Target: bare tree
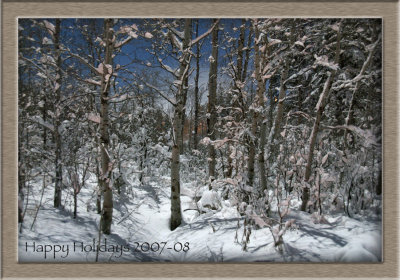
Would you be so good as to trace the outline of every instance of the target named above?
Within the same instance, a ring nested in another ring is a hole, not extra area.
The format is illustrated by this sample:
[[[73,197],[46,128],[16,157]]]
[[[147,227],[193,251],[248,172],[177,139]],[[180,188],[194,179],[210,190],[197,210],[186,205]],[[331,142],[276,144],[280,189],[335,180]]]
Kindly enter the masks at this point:
[[[207,133],[210,140],[216,140],[216,135],[215,126],[217,117],[215,108],[216,104],[217,80],[218,53],[218,20],[214,19],[214,24],[217,26],[213,29],[211,42],[212,46],[212,51],[210,59],[209,81],[208,92],[209,92],[208,99],[208,106],[207,129]],[[211,182],[216,178],[215,170],[216,160],[216,154],[215,149],[213,145],[208,146],[209,152],[209,158],[208,162],[209,172],[209,178]],[[211,191],[211,185],[210,183],[209,188]]]
[[[196,44],[196,72],[194,80],[195,81],[194,96],[194,121],[193,142],[193,148],[197,150],[198,141],[198,137],[199,117],[199,86],[200,64],[200,44]],[[199,20],[196,20],[196,31],[195,36],[198,37],[199,35]]]
[[[110,162],[109,147],[109,141],[110,143],[108,128],[109,124],[108,107],[108,96],[109,94],[112,71],[113,37],[113,19],[104,19],[104,35],[105,51],[104,62],[102,62],[100,68],[102,69],[101,84],[101,98],[100,139],[101,169],[101,182],[103,194],[103,202],[101,223],[101,227],[104,234],[110,234],[111,230],[113,207],[113,195],[111,183],[111,179],[112,163]]]
[[[340,52],[341,34],[342,23],[340,22],[337,28],[337,35],[335,56],[334,60],[335,66],[333,66],[332,72],[328,73],[328,77],[326,80],[318,102],[316,106],[316,115],[312,131],[310,137],[308,151],[307,162],[305,170],[304,181],[307,182],[309,181],[311,173],[311,165],[313,160],[313,156],[316,139],[319,129],[320,123],[333,81],[335,77],[339,61],[340,56]],[[301,210],[306,211],[309,199],[309,187],[305,186],[303,190]]]
[[[54,203],[54,207],[61,208],[62,180],[62,168],[61,147],[62,149],[61,137],[59,129],[61,122],[61,110],[60,106],[61,94],[61,55],[60,44],[61,20],[56,18],[54,33],[53,31],[55,53],[56,69],[55,82],[54,91],[56,102],[54,103],[55,107],[55,124],[54,129],[55,151],[55,169],[56,167],[55,176],[55,184]]]
[[[257,82],[257,96],[256,100],[257,104],[257,110],[254,110],[253,122],[252,127],[252,132],[254,136],[256,133],[257,127],[260,127],[259,142],[258,160],[260,180],[261,191],[267,190],[267,186],[265,170],[265,161],[264,157],[266,134],[266,124],[264,116],[265,106],[264,98],[266,86],[266,76],[263,75],[263,71],[262,66],[266,64],[266,59],[268,52],[268,45],[265,41],[255,42],[254,47],[255,57],[254,61],[255,65],[255,74]],[[260,34],[258,25],[258,21],[259,20],[255,19],[253,25],[256,41],[260,36]],[[253,162],[252,164],[253,168],[252,172],[252,176],[254,176],[254,150],[252,153],[253,158]],[[259,46],[264,44],[260,51]],[[252,145],[253,149],[255,149],[255,145]]]

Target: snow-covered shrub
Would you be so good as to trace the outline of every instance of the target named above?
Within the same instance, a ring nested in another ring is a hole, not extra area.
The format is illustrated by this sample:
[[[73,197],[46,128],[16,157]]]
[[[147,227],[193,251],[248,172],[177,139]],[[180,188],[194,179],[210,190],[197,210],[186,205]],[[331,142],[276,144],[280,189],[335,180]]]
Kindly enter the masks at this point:
[[[217,192],[213,190],[205,190],[202,194],[201,198],[197,203],[200,210],[205,212],[209,210],[217,210],[221,209],[221,200]]]

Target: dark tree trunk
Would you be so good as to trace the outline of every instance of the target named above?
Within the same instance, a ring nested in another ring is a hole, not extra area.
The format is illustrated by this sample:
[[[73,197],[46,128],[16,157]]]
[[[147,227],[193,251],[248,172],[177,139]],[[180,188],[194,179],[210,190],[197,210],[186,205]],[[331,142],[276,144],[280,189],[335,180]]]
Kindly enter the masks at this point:
[[[200,65],[200,46],[201,45],[197,44],[196,49],[196,72],[194,80],[195,81],[194,96],[194,125],[193,142],[193,146],[195,150],[197,150],[198,138],[198,130],[199,122],[198,124],[199,118],[199,85]],[[197,20],[196,23],[196,37],[198,37],[199,33],[199,20]]]
[[[380,169],[377,182],[376,187],[376,189],[375,190],[377,195],[381,195],[382,193],[382,172]]]
[[[77,215],[77,194],[78,193],[74,192],[74,207],[73,218],[76,219]]]
[[[180,190],[180,154],[183,135],[182,125],[183,126],[187,90],[186,86],[190,63],[189,43],[191,39],[191,19],[185,19],[183,50],[180,67],[180,79],[181,83],[178,87],[176,95],[176,104],[174,109],[173,126],[174,135],[171,162],[171,210],[170,229],[173,230],[177,228],[181,223],[181,215]]]
[[[100,148],[101,152],[101,181],[103,192],[103,202],[101,224],[101,228],[104,234],[110,234],[111,230],[113,207],[113,196],[111,183],[111,177],[112,167],[110,166],[109,149],[109,135],[108,128],[109,124],[108,113],[108,97],[109,93],[112,70],[107,68],[110,64],[112,69],[113,60],[112,62],[113,45],[113,40],[112,42],[113,34],[112,30],[113,20],[111,19],[104,19],[104,40],[106,45],[105,48],[105,58],[103,66],[103,72],[101,82],[101,118],[100,122],[101,144]]]
[[[216,125],[216,108],[215,110],[216,103],[217,81],[218,50],[218,26],[216,26],[212,32],[212,58],[210,62],[209,81],[208,111],[207,126],[207,130],[208,136],[211,140],[215,140],[216,138],[215,123]],[[208,164],[209,177],[211,182],[216,178],[215,170],[216,162],[216,154],[215,149],[213,145],[208,145],[208,155],[209,159]],[[209,185],[210,190],[212,185]],[[214,19],[214,24],[216,21]]]
[[[55,31],[54,36],[54,42],[56,61],[56,65],[55,92],[55,98],[56,100],[54,113],[55,113],[54,137],[55,143],[55,184],[54,203],[54,207],[57,208],[61,207],[62,185],[62,171],[61,144],[61,136],[59,132],[59,128],[61,124],[61,110],[60,106],[61,92],[61,64],[60,37],[61,19],[56,19]]]
[[[310,138],[307,160],[307,163],[305,171],[304,181],[307,182],[309,181],[311,173],[311,167],[313,159],[313,154],[320,123],[328,97],[334,78],[336,74],[336,70],[333,70],[329,75],[324,85],[324,87],[316,107],[317,112],[314,123]],[[310,190],[306,185],[303,190],[302,199],[301,211],[306,211],[309,199],[309,194]],[[340,47],[341,35],[340,31],[341,29],[340,27],[337,33],[337,38],[335,58],[335,63],[338,64],[340,55]]]

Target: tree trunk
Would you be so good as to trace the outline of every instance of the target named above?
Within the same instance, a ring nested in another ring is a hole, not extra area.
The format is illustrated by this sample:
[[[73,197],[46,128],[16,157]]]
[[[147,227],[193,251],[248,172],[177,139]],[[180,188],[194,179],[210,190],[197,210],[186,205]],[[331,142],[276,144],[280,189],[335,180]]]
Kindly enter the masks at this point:
[[[240,33],[239,36],[237,54],[237,68],[235,80],[235,84],[238,89],[241,86],[236,83],[242,81],[243,69],[243,50],[245,41],[246,21],[247,20],[243,19],[241,21]]]
[[[356,94],[361,84],[361,79],[358,79],[352,93],[350,104],[348,111],[347,117],[345,119],[345,125],[347,126],[350,124],[352,117],[354,102]],[[372,58],[377,46],[380,39],[380,35],[377,40],[374,44],[370,51],[366,61],[364,63],[358,75],[360,77],[364,75],[364,74],[371,62]],[[344,132],[344,144],[346,147],[347,139],[347,132],[348,134],[347,128]]]
[[[334,78],[336,74],[336,70],[333,70],[329,75],[324,85],[324,87],[316,107],[317,112],[314,123],[312,132],[311,133],[308,152],[307,163],[305,171],[304,181],[307,182],[309,181],[311,173],[311,166],[313,159],[313,154],[317,135],[321,119],[326,103],[332,84]],[[303,190],[302,199],[301,211],[306,211],[307,206],[309,199],[309,188],[305,186]],[[338,64],[340,55],[340,48],[341,32],[340,34],[341,26],[337,33],[337,38],[335,59],[335,63]]]
[[[251,129],[252,139],[249,140],[249,152],[247,165],[248,171],[248,185],[253,186],[254,178],[254,173],[255,153],[256,142],[255,136],[257,132],[257,113],[253,112]]]
[[[253,138],[249,140],[249,148],[248,165],[247,163],[248,171],[248,183],[251,187],[253,185],[254,177],[254,170],[255,154],[256,142],[255,144],[258,124],[257,120],[258,116],[258,114],[256,108],[253,108],[252,122],[251,129],[251,135]],[[257,76],[257,84],[258,82],[259,75],[260,69],[260,58],[258,50],[258,44],[255,44],[254,48],[255,56],[254,62],[255,64],[255,72]],[[257,20],[255,18],[254,28],[256,29],[255,32],[255,40],[257,40],[258,36],[258,30],[256,24],[257,24]],[[256,100],[253,102],[255,103],[258,101]],[[258,98],[258,94],[256,98],[257,100]],[[242,39],[241,37],[240,42]]]
[[[245,58],[243,68],[241,75],[241,81],[242,83],[245,82],[247,74],[248,65],[250,58],[251,45],[251,41],[252,37],[253,29],[250,29],[248,35],[248,40],[247,47],[245,51]]]
[[[199,123],[198,125],[199,113],[199,85],[200,65],[200,46],[199,43],[196,47],[196,72],[194,80],[195,81],[194,96],[194,125],[193,142],[193,146],[195,150],[197,150],[198,138],[198,129]],[[199,33],[199,20],[197,20],[196,23],[196,37],[198,37]]]
[[[270,165],[275,158],[278,152],[274,144],[274,139],[280,135],[280,128],[283,116],[284,108],[284,100],[286,96],[286,85],[285,83],[288,75],[289,67],[289,62],[291,58],[288,55],[285,59],[283,69],[280,76],[280,84],[278,102],[277,106],[277,110],[273,125],[270,130],[268,138],[268,153],[269,161]],[[293,46],[295,39],[295,21],[293,18],[292,22],[289,47]]]
[[[180,190],[180,173],[179,175],[180,170],[179,153],[179,149],[178,145],[174,145],[172,149],[171,172],[171,216],[170,225],[171,231],[178,227],[181,223],[181,213]]]
[[[237,50],[237,55],[236,70],[235,74],[233,87],[235,94],[238,94],[238,98],[237,98],[232,106],[240,108],[242,113],[236,117],[236,121],[240,122],[245,119],[244,101],[240,84],[244,82],[246,78],[249,59],[250,53],[250,49],[252,34],[251,28],[248,35],[248,42],[245,59],[243,64],[244,46],[245,42],[246,20],[242,18],[241,24]],[[225,175],[227,178],[231,177],[234,169],[233,160],[230,156],[232,152],[233,147],[229,144],[227,151],[227,170]]]
[[[208,137],[212,140],[216,139],[215,123],[216,125],[216,113],[215,109],[217,85],[217,76],[218,54],[218,25],[212,30],[212,58],[210,62],[209,81],[208,111],[207,125],[207,129]],[[208,154],[209,158],[208,160],[209,178],[211,182],[216,178],[215,170],[216,162],[216,154],[215,149],[213,145],[208,145]],[[209,186],[211,190],[211,183]],[[216,21],[214,19],[214,24]]]
[[[44,95],[43,98],[44,99],[43,102],[44,102],[42,110],[42,118],[45,124],[47,120],[47,111],[48,107],[46,95]],[[47,148],[47,129],[45,126],[43,129],[43,149],[46,150]]]
[[[24,145],[21,140],[23,138],[24,128],[25,126],[23,121],[21,121],[21,115],[20,117],[19,115],[20,124],[19,122],[18,129],[19,140],[18,143],[18,223],[22,223],[23,221],[23,208],[24,196],[24,192],[26,177],[26,170],[25,166],[26,166],[24,153],[22,153],[22,152]]]
[[[78,193],[74,192],[74,207],[73,218],[76,219],[77,215],[77,194]]]
[[[55,97],[56,101],[55,106],[55,123],[54,128],[55,150],[55,184],[54,203],[54,207],[57,208],[61,207],[62,183],[62,173],[61,144],[61,136],[59,132],[59,128],[61,124],[61,110],[60,106],[61,92],[61,65],[60,38],[61,19],[56,19],[54,38],[55,56],[56,64],[55,91]]]
[[[243,52],[245,40],[246,19],[242,19],[241,23],[240,32],[238,43],[237,54],[237,59],[236,70],[234,80],[234,91],[238,96],[237,100],[235,105],[242,109],[242,114],[241,119],[243,120],[245,119],[244,100],[244,99],[241,86],[243,81],[242,78],[246,75],[243,71]],[[240,118],[237,118],[237,121],[240,121]]]
[[[180,155],[183,155],[184,151],[184,133],[186,114],[186,109],[185,105],[184,106],[182,109],[181,120],[180,130],[181,128],[181,134],[179,147],[179,151]],[[186,104],[187,94],[188,82],[188,78],[187,76],[184,80],[184,87],[185,95],[182,97],[184,98],[183,103]]]
[[[378,179],[376,184],[375,193],[376,191],[376,195],[381,195],[382,193],[382,171],[381,169],[379,170]]]
[[[104,40],[106,45],[105,48],[105,56],[103,64],[103,72],[101,80],[101,117],[100,124],[101,142],[100,146],[101,158],[101,180],[103,192],[103,202],[101,224],[101,228],[104,234],[110,234],[111,230],[113,207],[113,198],[111,182],[111,176],[112,168],[109,156],[109,152],[108,111],[108,97],[110,86],[110,81],[112,73],[112,69],[108,69],[107,66],[112,65],[113,41],[112,42],[113,34],[112,27],[113,23],[113,19],[104,19]]]
[[[257,83],[257,99],[259,111],[255,117],[257,121],[258,126],[260,126],[259,145],[258,162],[260,178],[260,182],[261,192],[267,189],[267,184],[265,170],[265,161],[264,157],[266,132],[266,123],[264,117],[265,107],[264,96],[266,88],[265,81],[261,68],[261,65],[266,65],[266,54],[268,51],[267,45],[261,53],[259,49],[259,45],[255,43],[254,45],[255,55],[255,68]],[[254,27],[255,31],[255,38],[259,38],[259,31],[256,23]]]
[[[255,157],[256,153],[257,139],[259,144],[258,162],[259,168],[261,190],[266,190],[266,182],[264,158],[264,152],[266,128],[263,115],[264,107],[265,79],[263,76],[262,69],[266,62],[265,56],[267,51],[267,46],[260,52],[259,44],[264,42],[258,42],[256,41],[254,45],[254,54],[255,72],[257,83],[257,95],[254,101],[254,107],[252,122],[251,133],[254,138],[250,140],[249,146],[248,169],[248,181],[249,185],[253,185],[254,177]],[[258,40],[260,34],[259,33],[257,19],[255,19],[253,25],[255,37],[255,40]],[[257,136],[257,130],[260,125],[260,132]]]
[[[283,104],[285,96],[286,96],[286,88],[285,81],[287,78],[289,64],[287,60],[286,59],[284,68],[281,74],[280,82],[279,97],[277,107],[277,111],[273,126],[269,135],[268,141],[270,145],[271,144],[272,144],[276,136],[279,134],[281,125],[284,108],[284,104]]]
[[[96,152],[95,160],[96,168],[96,175],[98,183],[98,187],[96,198],[96,206],[97,214],[101,214],[101,198],[102,194],[101,183],[100,166],[99,153],[100,143],[96,128],[97,124],[90,123],[89,126],[90,133],[93,137],[95,142],[94,145],[97,147]],[[95,66],[95,51],[93,42],[89,36],[87,41],[88,45],[88,49],[90,50],[90,56],[89,61],[91,65]],[[96,98],[94,94],[89,96],[89,112],[94,112],[92,113],[97,114],[98,110],[95,105],[96,101],[95,100]],[[89,24],[90,28],[90,34],[93,36],[96,32],[96,23],[95,19],[91,19]],[[92,91],[95,92],[97,86],[95,85],[90,86]],[[97,73],[93,70],[91,70],[92,77],[97,76]]]
[[[182,127],[184,116],[184,109],[186,101],[187,89],[186,85],[190,64],[190,54],[189,43],[191,39],[191,19],[186,18],[185,21],[183,50],[180,67],[180,83],[177,90],[176,97],[176,104],[174,108],[173,127],[174,136],[173,137],[173,142],[171,164],[171,210],[170,229],[173,230],[177,228],[181,223],[181,214],[180,191],[180,154],[182,139]]]

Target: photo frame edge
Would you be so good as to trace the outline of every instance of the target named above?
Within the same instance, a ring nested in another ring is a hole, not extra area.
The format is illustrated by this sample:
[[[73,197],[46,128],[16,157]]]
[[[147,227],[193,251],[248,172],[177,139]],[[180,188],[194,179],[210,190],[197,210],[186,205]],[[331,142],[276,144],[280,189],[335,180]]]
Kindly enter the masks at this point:
[[[17,264],[16,202],[17,134],[17,112],[16,77],[17,63],[16,38],[17,24],[16,17],[32,15],[54,17],[66,15],[66,17],[76,16],[85,17],[88,13],[95,14],[104,9],[108,3],[99,3],[95,11],[87,11],[92,3],[61,2],[47,3],[40,7],[34,2],[23,3],[3,2],[2,15],[2,132],[2,277],[45,277],[45,272],[52,275],[78,277],[82,274],[86,277],[104,276],[109,277],[131,277],[134,268],[138,277],[154,277],[195,276],[206,277],[210,276],[225,277],[266,277],[311,277],[315,275],[329,277],[333,273],[338,277],[398,277],[398,248],[391,243],[398,245],[398,177],[390,175],[398,173],[398,148],[397,127],[398,121],[398,68],[398,2],[389,2],[379,3],[369,2],[324,3],[320,2],[302,3],[283,2],[259,3],[256,9],[245,3],[234,2],[198,3],[164,2],[156,4],[139,2],[129,3],[129,9],[125,8],[126,3],[119,3],[111,15],[121,17],[130,11],[138,17],[193,15],[200,10],[200,17],[209,14],[216,17],[239,17],[237,11],[229,12],[226,6],[229,4],[230,9],[241,9],[246,16],[260,16],[263,10],[266,17],[279,16],[279,11],[283,17],[292,15],[296,18],[296,12],[305,16],[316,13],[320,18],[331,15],[344,16],[348,15],[349,7],[362,6],[349,17],[378,16],[383,18],[384,35],[383,54],[384,59],[383,80],[384,87],[383,110],[384,149],[383,157],[384,191],[383,226],[384,262],[380,264],[281,264],[228,263],[220,264],[152,264],[148,263],[120,264],[55,264],[50,267],[48,264]],[[153,13],[149,15],[149,7]],[[71,266],[76,267],[71,272]],[[102,16],[110,15],[97,13]]]

